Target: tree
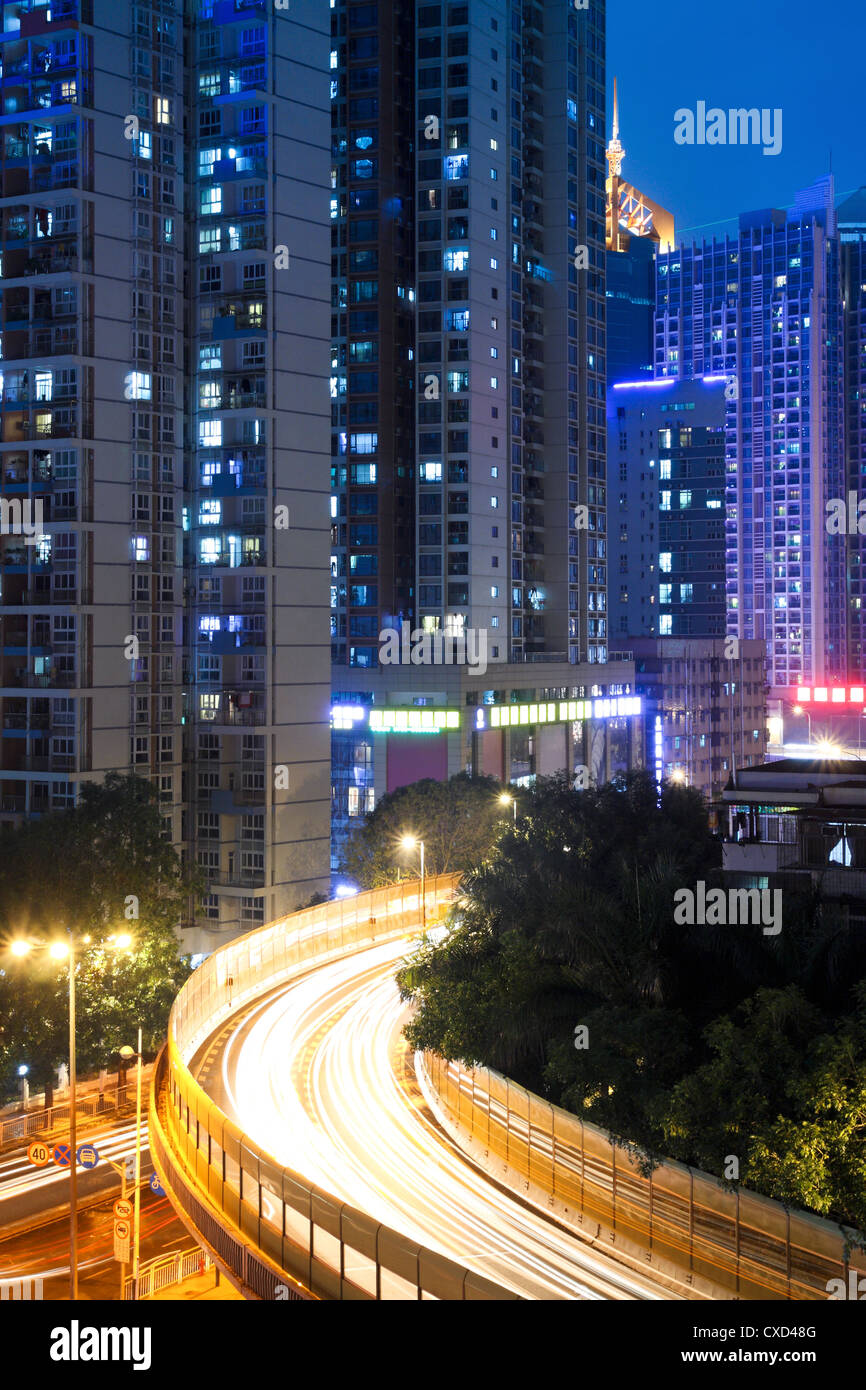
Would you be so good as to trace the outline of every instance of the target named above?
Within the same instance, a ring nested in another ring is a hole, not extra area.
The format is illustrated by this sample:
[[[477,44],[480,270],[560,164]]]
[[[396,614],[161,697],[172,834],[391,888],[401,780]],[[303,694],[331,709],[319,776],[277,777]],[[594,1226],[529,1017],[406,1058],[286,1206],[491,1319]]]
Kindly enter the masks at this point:
[[[410,834],[424,842],[427,874],[462,872],[482,861],[502,830],[505,816],[511,817],[510,807],[504,811],[499,798],[505,789],[493,778],[485,776],[472,777],[464,773],[442,782],[427,778],[385,795],[353,836],[345,856],[344,871],[364,888],[376,888],[397,882],[411,864],[412,877],[419,873],[417,852],[412,858],[400,846],[401,837]]]
[[[674,894],[700,880],[720,887],[720,847],[710,832],[705,804],[693,790],[669,784],[658,791],[650,774],[636,772],[595,790],[573,791],[566,778],[541,779],[525,797],[520,822],[498,834],[482,861],[466,872],[442,941],[426,941],[397,973],[401,995],[416,1006],[405,1033],[412,1046],[497,1070],[604,1128],[650,1166],[663,1153],[727,1178],[730,1156],[739,1159],[739,1180],[772,1196],[861,1224],[866,1216],[866,996],[861,929],[810,890],[784,892],[784,931],[769,938],[755,925],[680,924],[674,917]]]
[[[76,971],[78,1060],[82,1070],[106,1065],[141,1024],[145,1051],[155,1051],[163,1037],[171,1004],[190,969],[180,957],[176,927],[185,916],[190,894],[201,890],[197,877],[186,873],[164,833],[157,792],[142,778],[109,773],[102,784],[84,784],[77,807],[14,828],[4,836],[0,876],[0,933],[5,944],[18,935],[44,942],[71,934],[79,944]],[[8,1089],[18,1063],[28,1063],[34,1083],[50,1085],[55,1068],[68,1057],[68,966],[36,951],[19,962],[5,955],[0,976],[0,1074]],[[128,933],[134,939],[131,952],[119,952],[111,948],[111,938]]]

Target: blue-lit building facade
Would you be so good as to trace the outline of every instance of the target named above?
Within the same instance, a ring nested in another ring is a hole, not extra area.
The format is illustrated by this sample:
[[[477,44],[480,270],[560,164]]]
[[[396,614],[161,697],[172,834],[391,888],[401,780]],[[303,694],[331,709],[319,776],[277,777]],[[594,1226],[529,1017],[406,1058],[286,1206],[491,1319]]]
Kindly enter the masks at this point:
[[[726,626],[728,635],[766,641],[769,685],[783,692],[805,682],[844,679],[847,659],[845,621],[845,537],[827,537],[826,502],[843,497],[846,481],[843,423],[843,327],[839,253],[831,181],[824,180],[800,196],[789,214],[774,209],[742,216],[738,236],[678,248],[658,257],[655,376],[685,379],[715,374],[727,378],[725,428]]]
[[[608,488],[611,525],[611,577],[609,598],[612,638],[619,647],[630,637],[720,637],[726,631],[725,545],[725,377],[711,376],[688,381],[670,378],[644,382],[615,382],[608,394]]]

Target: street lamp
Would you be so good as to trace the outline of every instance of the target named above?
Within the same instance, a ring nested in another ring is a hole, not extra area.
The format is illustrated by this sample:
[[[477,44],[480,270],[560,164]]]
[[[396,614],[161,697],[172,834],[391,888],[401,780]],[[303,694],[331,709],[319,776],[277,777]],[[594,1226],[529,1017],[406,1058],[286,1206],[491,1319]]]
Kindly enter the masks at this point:
[[[68,960],[69,1056],[70,1176],[70,1301],[78,1301],[77,1202],[77,1102],[76,1011],[75,973],[76,969],[76,943],[71,934],[68,938],[55,940],[48,947],[48,954],[55,961]],[[10,951],[13,956],[21,958],[29,954],[33,948],[33,943],[23,938],[19,938],[11,943]],[[122,936],[118,938],[111,938],[107,944],[121,949],[132,944],[131,936]],[[82,942],[89,943],[91,938],[85,937]]]
[[[510,804],[512,808],[513,818],[513,822],[516,826],[517,816],[517,805],[516,798],[512,796],[507,792],[503,792],[498,798],[501,805],[505,806]]]
[[[422,920],[422,932],[426,932],[426,888],[425,865],[425,846],[423,840],[418,839],[414,836],[407,834],[402,837],[401,846],[408,851],[418,847],[420,851],[421,885]]]
[[[136,1087],[136,1134],[134,1207],[133,1230],[133,1298],[137,1302],[139,1289],[140,1218],[141,1141],[142,1056],[142,1030],[139,1026],[137,1041],[138,1049],[136,1053],[128,1044],[120,1047],[120,1055],[126,1062],[137,1056]]]

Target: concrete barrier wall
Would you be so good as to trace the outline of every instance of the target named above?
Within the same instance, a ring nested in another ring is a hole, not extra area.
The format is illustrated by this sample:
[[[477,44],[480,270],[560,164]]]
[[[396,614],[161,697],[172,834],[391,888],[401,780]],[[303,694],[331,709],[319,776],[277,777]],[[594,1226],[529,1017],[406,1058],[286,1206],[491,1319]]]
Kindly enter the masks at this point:
[[[230,942],[203,962],[181,991],[170,1016],[167,1045],[160,1057],[150,1103],[149,1128],[154,1165],[174,1205],[187,1226],[247,1297],[262,1299],[421,1300],[509,1300],[516,1295],[404,1237],[310,1183],[304,1176],[282,1166],[245,1134],[214,1103],[190,1074],[188,1063],[207,1036],[257,994],[316,965],[409,931],[417,933],[420,913],[420,883],[415,881],[307,909]],[[426,880],[425,910],[429,926],[441,918],[453,900],[459,876],[450,875]]]
[[[866,1275],[866,1254],[851,1245],[863,1235],[746,1190],[728,1191],[712,1176],[667,1159],[645,1177],[634,1159],[599,1128],[538,1097],[493,1071],[446,1062],[434,1053],[423,1054],[423,1087],[440,1118],[472,1159],[502,1183],[574,1228],[580,1235],[622,1254],[631,1264],[654,1268],[667,1278],[714,1298],[810,1300],[828,1298],[828,1280],[842,1278],[848,1288],[848,1272]]]

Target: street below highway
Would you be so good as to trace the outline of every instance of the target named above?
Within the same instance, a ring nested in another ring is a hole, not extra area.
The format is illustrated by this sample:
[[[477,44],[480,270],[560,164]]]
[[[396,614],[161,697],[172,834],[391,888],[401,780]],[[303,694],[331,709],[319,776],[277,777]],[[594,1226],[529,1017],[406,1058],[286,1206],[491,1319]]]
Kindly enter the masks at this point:
[[[414,943],[406,938],[364,950],[312,971],[263,997],[199,1048],[191,1069],[207,1091],[244,1131],[282,1163],[390,1227],[530,1299],[670,1299],[675,1295],[582,1241],[494,1183],[468,1161],[434,1119],[419,1089],[412,1056],[400,1033],[408,1014],[399,997],[393,974]]]
[[[0,1161],[0,1279],[43,1279],[43,1298],[58,1301],[69,1297],[69,1170],[53,1165],[37,1169],[28,1160],[25,1148],[6,1153]],[[126,1117],[109,1125],[88,1129],[86,1142],[97,1147],[101,1160],[93,1170],[78,1170],[79,1214],[79,1293],[83,1300],[119,1299],[120,1266],[113,1258],[113,1202],[121,1193],[121,1179],[106,1159],[120,1163],[135,1153],[135,1120]],[[142,1132],[141,1263],[174,1250],[190,1248],[193,1243],[165,1197],[154,1195],[146,1184],[153,1170],[149,1158],[146,1127]]]

